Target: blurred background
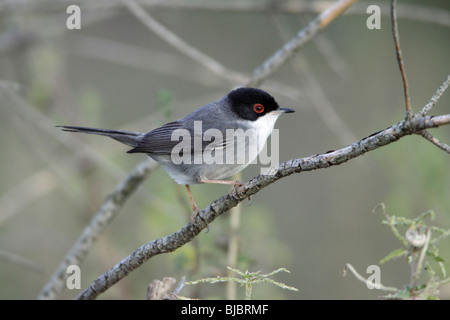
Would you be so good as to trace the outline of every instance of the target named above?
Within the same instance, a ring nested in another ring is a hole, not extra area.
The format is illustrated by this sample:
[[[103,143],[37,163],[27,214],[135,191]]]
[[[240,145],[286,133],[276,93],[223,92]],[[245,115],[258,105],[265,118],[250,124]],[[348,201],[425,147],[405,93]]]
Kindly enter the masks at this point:
[[[75,125],[146,132],[171,120],[175,120],[220,97],[241,83],[226,72],[214,73],[150,30],[119,1],[0,1],[0,284],[0,299],[35,299],[72,246],[108,195],[147,156],[140,154],[126,155],[127,147],[107,138],[62,132],[54,125]],[[405,257],[380,265],[379,260],[402,245],[382,221],[382,212],[371,212],[379,203],[384,203],[389,214],[413,218],[428,210],[433,210],[437,216],[431,224],[450,229],[450,156],[419,136],[411,136],[336,167],[293,175],[264,189],[255,195],[250,206],[246,200],[240,206],[238,238],[239,250],[235,267],[241,270],[269,272],[284,266],[291,272],[274,275],[272,279],[300,289],[295,293],[264,283],[252,289],[254,299],[375,299],[385,293],[369,289],[351,275],[341,276],[345,264],[350,263],[365,277],[367,266],[379,264],[382,284],[404,288],[411,276]],[[340,148],[400,121],[404,115],[403,87],[395,55],[387,2],[361,1],[338,19],[260,86],[271,93],[280,105],[295,109],[296,113],[281,117],[275,127],[280,129],[280,162]],[[329,5],[331,1],[196,1],[138,1],[151,16],[185,42],[232,71],[248,76]],[[156,168],[128,200],[118,215],[102,234],[80,266],[82,289],[142,244],[177,231],[189,221],[186,205],[188,198],[183,186],[175,184],[161,168]],[[450,69],[450,3],[443,1],[398,1],[398,15],[400,38],[409,85],[413,111],[417,112],[425,105],[447,77]],[[174,252],[154,257],[98,298],[103,299],[144,299],[148,284],[164,277],[190,280],[226,274],[231,213],[225,213],[210,225],[210,230]],[[204,284],[183,288],[182,295],[206,299],[224,299],[228,295],[224,284]],[[192,186],[197,203],[201,209],[231,190],[228,186]],[[366,9],[369,4],[379,4],[382,10],[381,30],[368,30]],[[68,4],[78,4],[81,10],[81,30],[66,28]],[[430,114],[449,114],[450,96],[447,91]],[[450,143],[450,126],[429,131],[445,143]],[[245,182],[258,174],[260,165],[252,165],[241,174]],[[443,240],[438,246],[442,258],[450,259],[449,240]],[[58,298],[73,299],[81,291],[65,289]],[[449,285],[441,288],[441,298],[449,299]],[[237,298],[243,298],[243,288],[237,287]]]

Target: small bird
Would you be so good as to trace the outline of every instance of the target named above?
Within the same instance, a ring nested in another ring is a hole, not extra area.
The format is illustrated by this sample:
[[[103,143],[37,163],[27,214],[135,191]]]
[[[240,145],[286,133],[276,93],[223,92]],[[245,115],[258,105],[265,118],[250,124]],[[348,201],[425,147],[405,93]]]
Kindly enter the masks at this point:
[[[179,184],[184,184],[187,190],[193,211],[191,218],[192,223],[200,211],[193,198],[190,185],[205,183],[234,185],[233,193],[243,182],[232,180],[222,180],[242,170],[255,159],[263,148],[266,141],[272,132],[276,121],[282,113],[293,113],[292,109],[280,107],[273,97],[265,91],[256,88],[242,87],[232,91],[220,99],[203,106],[181,119],[168,123],[147,133],[143,133],[72,126],[60,126],[64,131],[77,132],[107,136],[133,148],[126,153],[145,153],[159,163],[172,179]]]

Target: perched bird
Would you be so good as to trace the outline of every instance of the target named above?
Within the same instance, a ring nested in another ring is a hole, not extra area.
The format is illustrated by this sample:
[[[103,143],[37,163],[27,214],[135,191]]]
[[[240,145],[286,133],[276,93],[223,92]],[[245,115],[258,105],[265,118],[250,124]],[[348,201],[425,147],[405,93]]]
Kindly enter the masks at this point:
[[[234,185],[235,189],[242,185],[240,181],[228,180],[222,180],[242,170],[255,159],[263,148],[266,141],[272,132],[276,121],[282,113],[293,113],[292,109],[280,107],[271,95],[261,89],[244,87],[232,91],[220,99],[203,106],[183,118],[166,124],[147,133],[143,133],[72,126],[59,126],[65,131],[86,133],[107,136],[132,147],[127,153],[145,153],[159,163],[172,179],[186,187],[194,214],[190,217],[193,223],[199,211],[193,198],[190,185],[203,183],[224,184]]]

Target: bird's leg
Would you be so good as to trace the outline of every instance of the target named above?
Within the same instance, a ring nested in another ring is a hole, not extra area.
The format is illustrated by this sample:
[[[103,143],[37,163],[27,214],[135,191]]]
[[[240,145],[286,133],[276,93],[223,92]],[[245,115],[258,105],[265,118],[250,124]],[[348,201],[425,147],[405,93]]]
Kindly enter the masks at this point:
[[[194,223],[195,219],[199,213],[200,211],[195,202],[193,198],[191,190],[189,185],[186,184],[185,186],[188,193],[191,204],[192,205],[193,213],[190,218],[191,222]]]
[[[191,188],[188,184],[185,184],[186,189],[188,192],[190,202],[191,200],[192,209],[194,212],[191,216],[191,221],[194,225],[195,223],[195,218],[197,218],[198,214],[200,211],[200,210],[195,203],[194,198],[192,195]],[[206,224],[206,232],[209,232],[209,227],[205,220],[200,216],[200,220],[201,218]]]
[[[186,184],[185,186],[188,193],[191,204],[192,205],[193,213],[190,218],[191,222],[194,224],[195,224],[195,220],[197,216],[198,216],[200,211],[195,202],[193,198],[191,190],[189,185]],[[209,232],[209,226],[205,221],[206,225],[206,232]],[[203,220],[201,217],[201,216],[199,217]]]

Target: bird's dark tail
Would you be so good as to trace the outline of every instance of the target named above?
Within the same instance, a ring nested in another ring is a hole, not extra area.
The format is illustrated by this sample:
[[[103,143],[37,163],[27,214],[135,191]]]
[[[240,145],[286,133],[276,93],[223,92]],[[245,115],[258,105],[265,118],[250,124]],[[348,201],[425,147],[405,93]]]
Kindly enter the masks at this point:
[[[145,134],[134,132],[115,130],[111,130],[94,128],[73,126],[56,126],[62,128],[63,131],[83,133],[100,135],[107,136],[120,142],[132,147],[136,147],[141,140]]]

